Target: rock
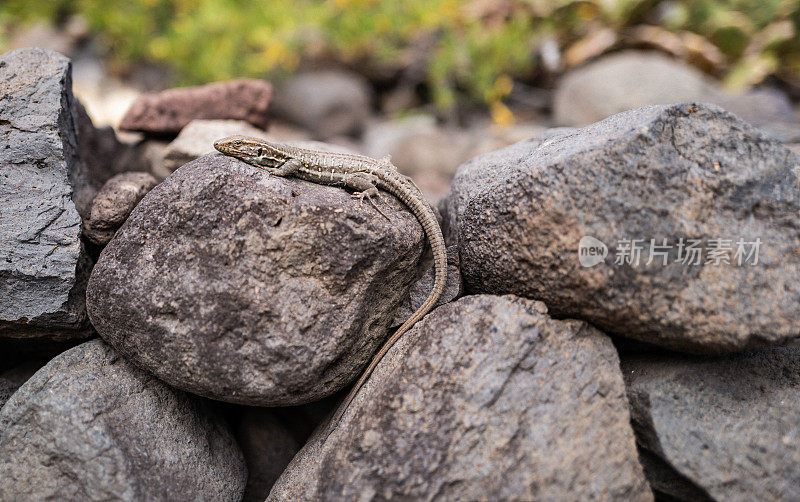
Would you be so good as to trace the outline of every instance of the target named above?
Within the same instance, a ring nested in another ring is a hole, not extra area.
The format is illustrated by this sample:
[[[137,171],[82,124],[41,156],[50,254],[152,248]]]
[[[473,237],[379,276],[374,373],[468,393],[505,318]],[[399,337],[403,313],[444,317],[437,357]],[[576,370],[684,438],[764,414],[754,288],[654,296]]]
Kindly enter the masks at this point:
[[[778,140],[788,141],[782,128],[773,128],[772,124],[789,124],[795,122],[789,99],[779,91],[766,89],[735,95],[728,94],[719,88],[717,84],[696,69],[657,52],[637,51],[622,51],[608,56],[567,73],[558,85],[554,100],[554,120],[558,125],[573,126],[583,126],[603,119],[616,113],[649,104],[667,104],[686,101],[703,101],[719,105],[751,123],[764,128]]]
[[[466,158],[465,154],[470,147],[474,145],[474,141],[469,132],[441,128],[437,128],[430,133],[423,133],[411,135],[401,142],[396,151],[390,152],[392,161],[397,166],[398,170],[412,177],[430,201],[436,201],[444,197],[449,189],[450,183],[458,167]]]
[[[238,79],[233,81],[213,83],[202,86],[170,89],[157,93],[145,94],[136,100],[123,118],[120,124],[120,129],[163,135],[176,134],[193,119],[237,119],[246,121],[258,128],[265,129],[268,123],[267,111],[272,95],[272,87],[268,82],[254,79]]]
[[[695,100],[702,101],[716,91],[712,82],[697,70],[658,52],[634,51],[625,51],[615,53],[566,73],[558,84],[554,98],[553,120],[556,124],[566,126],[584,126],[623,111],[649,104],[665,104]]]
[[[391,155],[397,152],[402,144],[407,142],[409,137],[432,133],[437,129],[436,118],[432,115],[414,115],[391,120],[371,122],[363,135],[363,149],[366,155],[376,158],[380,158],[386,155]]]
[[[714,103],[755,125],[772,138],[782,142],[800,141],[800,124],[797,123],[791,101],[783,92],[776,89],[765,88],[733,95],[721,94],[709,100]]]
[[[88,239],[96,244],[103,246],[107,244],[145,194],[157,185],[157,181],[150,173],[138,172],[128,172],[117,175],[109,180],[103,187],[93,201],[90,218],[84,230],[84,234]]]
[[[17,391],[0,411],[0,500],[240,500],[247,476],[241,453],[227,425],[197,398],[172,389],[126,362],[102,341],[94,339],[59,355],[40,370]]]
[[[243,120],[194,120],[181,130],[177,138],[168,145],[164,153],[162,164],[162,171],[171,173],[182,165],[203,155],[216,152],[213,146],[215,141],[228,136],[239,135],[259,137],[266,137],[266,132],[252,126]]]
[[[511,296],[501,297],[483,295],[466,297],[436,309],[397,342],[377,368],[329,437],[327,427],[321,427],[294,459],[273,488],[268,500],[337,500],[397,498],[403,500],[653,500],[639,465],[617,357],[609,338],[582,322],[550,320],[543,304]]]
[[[398,326],[402,324],[422,305],[432,291],[435,278],[433,268],[429,267],[424,274],[414,285],[404,300],[402,307],[396,313],[392,326]],[[459,263],[458,250],[456,246],[450,246],[446,248],[448,261],[447,274],[447,279],[444,292],[436,303],[436,307],[450,302],[462,295],[462,284]]]
[[[70,65],[68,59],[51,51],[36,48],[11,51],[0,57],[0,206],[0,307],[0,337],[65,339],[85,337],[89,329],[85,309],[84,292],[91,265],[80,240],[81,220],[73,198],[73,187],[85,185],[77,158],[76,127],[74,119],[75,101],[70,90]]]
[[[275,482],[300,448],[301,444],[292,434],[290,429],[281,420],[273,409],[251,407],[244,410],[239,420],[236,433],[237,441],[241,448],[247,465],[248,476],[243,501],[263,502]]]
[[[102,253],[90,279],[87,304],[92,321],[100,335],[132,361],[176,387],[219,400],[252,405],[292,405],[316,400],[336,392],[357,376],[385,338],[388,325],[415,276],[415,265],[423,249],[423,231],[417,220],[392,197],[383,195],[391,207],[381,209],[392,218],[388,222],[369,203],[359,204],[345,190],[272,175],[258,168],[216,153],[186,164],[145,196]]]
[[[633,423],[645,462],[646,473],[654,488],[664,499],[721,500],[800,500],[800,347],[781,347],[724,357],[700,358],[675,355],[640,356],[623,359],[622,366],[627,383]]]
[[[373,98],[369,84],[358,74],[340,71],[322,71],[303,73],[291,77],[276,94],[274,106],[276,116],[308,129],[316,139],[328,139],[335,136],[359,133],[370,114],[371,102]]]
[[[269,130],[266,137],[277,142],[284,143],[307,141],[312,140],[308,133],[304,130],[279,120],[270,120]]]
[[[165,141],[151,139],[147,138],[138,145],[143,159],[145,163],[148,167],[148,171],[160,182],[170,175],[172,171],[164,169],[163,158],[166,152],[169,143]]]
[[[221,138],[238,134],[259,137],[279,143],[293,143],[309,140],[308,135],[286,124],[271,122],[269,132],[258,129],[243,121],[237,120],[194,120],[181,130],[177,138],[169,144],[151,140],[145,141],[146,154],[151,166],[151,172],[160,180],[164,179],[180,166],[205,154],[217,152],[213,147],[213,143]]]
[[[799,226],[798,156],[713,104],[680,104],[646,107],[620,114],[581,130],[559,130],[474,159],[460,167],[448,199],[448,242],[458,242],[465,289],[473,292],[512,293],[544,301],[555,316],[583,318],[606,332],[680,350],[708,353],[731,351],[780,343],[798,336],[796,321],[800,315],[800,261],[798,236],[788,230]],[[583,237],[594,243],[599,261],[582,265],[578,253]],[[678,261],[680,238],[687,246],[698,240],[699,262],[684,248]],[[640,260],[631,253],[631,239],[642,239]],[[714,259],[714,251],[730,263]],[[740,238],[743,252],[737,258]],[[650,251],[655,259],[648,265]]]

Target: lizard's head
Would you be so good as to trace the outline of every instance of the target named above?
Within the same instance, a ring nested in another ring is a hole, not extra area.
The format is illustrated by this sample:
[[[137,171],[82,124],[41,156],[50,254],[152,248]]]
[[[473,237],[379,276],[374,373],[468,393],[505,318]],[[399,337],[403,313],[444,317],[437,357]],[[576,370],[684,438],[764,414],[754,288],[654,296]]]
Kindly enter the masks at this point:
[[[266,140],[237,135],[220,139],[214,143],[215,149],[222,153],[239,159],[251,164],[267,168],[277,168],[291,158],[287,152],[281,149],[279,145],[269,143]]]

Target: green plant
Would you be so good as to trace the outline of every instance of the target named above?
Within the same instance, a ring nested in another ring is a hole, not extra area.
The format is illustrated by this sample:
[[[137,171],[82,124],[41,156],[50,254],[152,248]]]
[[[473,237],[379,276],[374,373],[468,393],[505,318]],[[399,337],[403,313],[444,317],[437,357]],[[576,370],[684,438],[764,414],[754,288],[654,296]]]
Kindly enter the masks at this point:
[[[692,0],[681,1],[627,0],[606,1],[530,0],[344,0],[322,1],[298,0],[290,4],[276,1],[248,2],[233,0],[133,0],[121,3],[96,0],[7,0],[0,8],[0,22],[7,27],[42,17],[57,23],[74,14],[82,14],[107,48],[110,61],[120,68],[139,60],[169,65],[182,85],[240,77],[278,78],[295,70],[304,58],[330,58],[358,69],[378,80],[399,75],[410,65],[424,67],[423,80],[432,101],[443,110],[464,102],[486,102],[498,122],[512,120],[503,103],[515,80],[530,81],[538,74],[536,52],[544,39],[556,40],[563,49],[599,29],[610,28],[619,33],[639,24],[655,24],[672,31],[697,33],[715,45],[727,59],[726,82],[730,87],[748,87],[771,75],[797,82],[800,78],[800,43],[797,31],[800,24],[800,3],[789,0]]]

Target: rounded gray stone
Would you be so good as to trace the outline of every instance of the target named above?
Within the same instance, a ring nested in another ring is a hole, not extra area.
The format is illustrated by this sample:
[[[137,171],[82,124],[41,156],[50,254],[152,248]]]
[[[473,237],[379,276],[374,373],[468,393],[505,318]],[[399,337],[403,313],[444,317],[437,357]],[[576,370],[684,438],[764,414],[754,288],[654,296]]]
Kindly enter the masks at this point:
[[[329,436],[329,425],[323,425],[295,458],[272,489],[268,501],[384,499],[413,500],[653,500],[638,461],[618,358],[609,338],[582,322],[549,319],[543,304],[511,296],[468,296],[436,309],[397,342],[376,369]]]
[[[146,193],[156,185],[157,181],[151,174],[143,172],[126,172],[114,176],[106,182],[93,200],[89,220],[85,222],[84,235],[91,241],[99,245],[104,245],[108,243],[136,205]]]
[[[241,500],[247,475],[242,456],[227,425],[197,398],[171,388],[127,362],[102,340],[92,340],[63,353],[52,360],[21,386],[0,411],[0,500]]]
[[[293,405],[313,401],[334,393],[356,377],[386,337],[388,325],[416,275],[416,264],[422,252],[423,230],[415,218],[394,198],[384,193],[386,219],[368,203],[358,203],[346,190],[273,175],[229,157],[209,154],[183,166],[145,196],[102,253],[89,281],[86,307],[99,334],[132,361],[176,387],[216,399],[251,405]]]
[[[276,94],[273,106],[275,114],[310,131],[315,139],[326,139],[360,132],[369,116],[372,97],[371,87],[365,79],[356,73],[339,71],[317,71],[298,74],[289,79]]]

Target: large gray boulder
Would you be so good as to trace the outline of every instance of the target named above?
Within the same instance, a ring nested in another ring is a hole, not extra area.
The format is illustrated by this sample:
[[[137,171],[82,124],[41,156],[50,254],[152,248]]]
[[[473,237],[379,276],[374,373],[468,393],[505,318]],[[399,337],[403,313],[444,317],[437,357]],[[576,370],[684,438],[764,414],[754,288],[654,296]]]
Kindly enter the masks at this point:
[[[68,59],[51,51],[33,48],[12,51],[0,56],[0,237],[0,337],[28,338],[43,337],[62,339],[83,337],[89,329],[85,309],[84,294],[91,263],[80,241],[81,220],[73,198],[74,186],[85,184],[77,159],[75,111],[76,104],[71,92],[71,67]]]
[[[241,453],[225,423],[197,398],[175,390],[134,367],[101,340],[94,340],[64,352],[41,369],[13,395],[0,412],[0,500],[220,500],[237,501],[241,499],[247,475]]]
[[[512,293],[546,302],[553,315],[585,319],[607,332],[671,348],[699,352],[723,352],[783,342],[800,334],[796,321],[800,315],[800,238],[795,230],[800,227],[799,157],[717,106],[689,103],[646,107],[620,114],[582,129],[562,129],[477,158],[463,165],[454,181],[447,204],[449,239],[458,242],[465,289],[477,292]],[[699,260],[687,248],[695,239],[701,252]],[[632,247],[641,248],[638,261]]]
[[[368,203],[358,203],[343,189],[276,176],[232,158],[217,154],[205,156],[183,166],[143,198],[100,256],[88,285],[87,304],[92,321],[100,335],[129,359],[176,387],[220,400],[253,405],[293,405],[316,400],[336,392],[355,378],[385,338],[389,323],[413,280],[423,247],[423,230],[415,218],[394,198],[385,194],[387,219]]]
[[[609,338],[582,322],[552,320],[541,303],[510,296],[470,296],[437,308],[396,343],[332,431],[323,425],[290,464],[270,493],[270,501],[382,499],[417,500],[653,500],[639,465],[617,356]]]
[[[763,500],[800,500],[800,347],[794,346],[713,358],[660,355],[623,357],[622,368],[627,382],[633,422],[641,448],[645,472],[655,491],[670,499],[736,501]]]

